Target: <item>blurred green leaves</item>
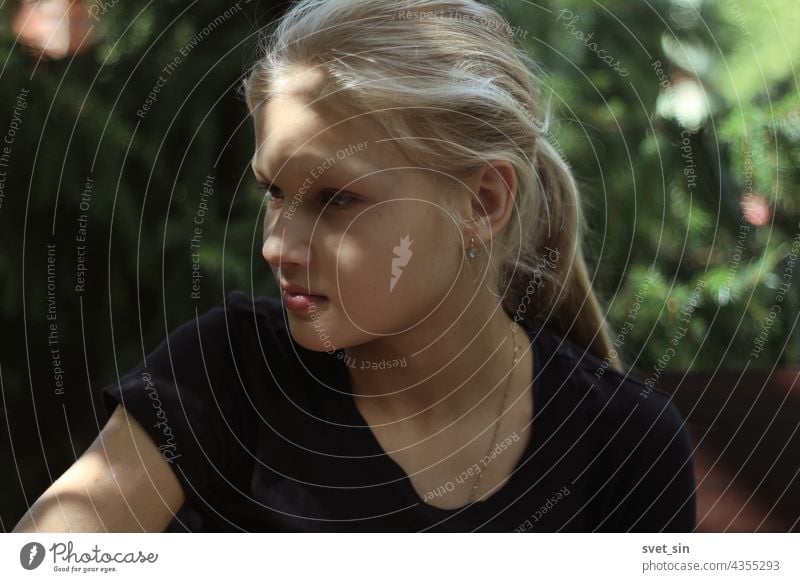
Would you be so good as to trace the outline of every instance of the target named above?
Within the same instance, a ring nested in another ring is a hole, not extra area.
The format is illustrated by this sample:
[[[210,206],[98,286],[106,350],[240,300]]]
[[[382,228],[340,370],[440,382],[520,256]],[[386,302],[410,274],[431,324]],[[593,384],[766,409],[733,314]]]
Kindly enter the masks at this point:
[[[800,334],[794,327],[800,305],[800,281],[794,281],[788,293],[778,298],[793,240],[800,230],[800,198],[797,193],[800,152],[800,102],[793,62],[800,62],[800,41],[793,32],[800,16],[793,1],[751,3],[666,0],[655,2],[601,2],[576,0],[564,3],[504,2],[513,21],[529,31],[523,43],[541,63],[561,123],[554,131],[578,177],[594,237],[586,243],[597,265],[595,282],[602,297],[610,297],[608,315],[614,330],[621,330],[633,309],[637,315],[635,325],[618,349],[646,375],[671,345],[670,341],[690,298],[697,304],[686,318],[687,331],[665,368],[736,369],[800,363]],[[755,358],[750,355],[764,316],[778,301],[781,305],[780,322],[771,327],[766,348]],[[602,62],[592,48],[617,56],[630,74],[624,77]],[[596,47],[587,48],[578,38],[591,34]]]

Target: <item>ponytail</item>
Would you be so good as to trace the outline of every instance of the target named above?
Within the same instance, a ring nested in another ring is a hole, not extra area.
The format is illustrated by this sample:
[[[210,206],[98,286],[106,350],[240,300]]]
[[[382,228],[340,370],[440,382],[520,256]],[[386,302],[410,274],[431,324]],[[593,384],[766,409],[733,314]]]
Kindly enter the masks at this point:
[[[534,169],[537,177],[537,187],[546,201],[545,220],[537,228],[528,245],[522,244],[521,249],[527,256],[515,257],[513,263],[504,264],[503,289],[508,279],[512,279],[504,305],[515,318],[522,318],[536,326],[543,326],[587,350],[617,370],[624,371],[624,363],[612,344],[612,337],[597,297],[592,287],[581,243],[586,227],[577,187],[570,168],[544,134],[537,141]]]

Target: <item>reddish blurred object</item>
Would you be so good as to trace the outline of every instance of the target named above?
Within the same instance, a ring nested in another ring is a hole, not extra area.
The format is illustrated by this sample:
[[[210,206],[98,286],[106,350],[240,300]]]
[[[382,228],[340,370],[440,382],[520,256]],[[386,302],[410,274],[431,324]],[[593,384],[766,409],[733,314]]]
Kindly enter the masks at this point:
[[[90,47],[93,39],[92,28],[89,13],[89,9],[83,0],[22,0],[13,21],[13,31],[21,42],[25,44],[36,57],[58,59],[82,52]]]
[[[769,224],[771,217],[771,211],[769,201],[762,194],[747,194],[741,200],[741,205],[742,213],[749,223],[755,226],[763,226]]]

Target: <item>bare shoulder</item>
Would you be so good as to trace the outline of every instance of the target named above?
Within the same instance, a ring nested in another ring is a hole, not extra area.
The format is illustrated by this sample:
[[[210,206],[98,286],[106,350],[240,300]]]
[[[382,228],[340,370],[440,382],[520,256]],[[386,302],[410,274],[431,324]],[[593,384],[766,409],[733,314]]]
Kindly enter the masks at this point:
[[[144,428],[121,406],[117,406],[99,435],[88,448],[35,502],[12,531],[17,532],[156,532],[164,530],[185,501],[185,495],[176,475]]]

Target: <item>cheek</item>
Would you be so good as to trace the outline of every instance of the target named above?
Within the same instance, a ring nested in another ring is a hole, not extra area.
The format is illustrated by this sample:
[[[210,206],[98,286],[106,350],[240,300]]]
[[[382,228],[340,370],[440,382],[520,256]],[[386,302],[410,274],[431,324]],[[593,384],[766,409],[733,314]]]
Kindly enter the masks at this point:
[[[342,245],[337,262],[339,290],[342,305],[351,315],[358,314],[365,318],[390,316],[395,313],[418,312],[421,307],[436,305],[450,293],[459,268],[459,254],[453,242],[452,224],[449,230],[445,222],[450,218],[437,216],[438,209],[425,205],[431,208],[408,215],[394,214],[379,222],[380,227],[372,230],[362,238],[352,238]]]

